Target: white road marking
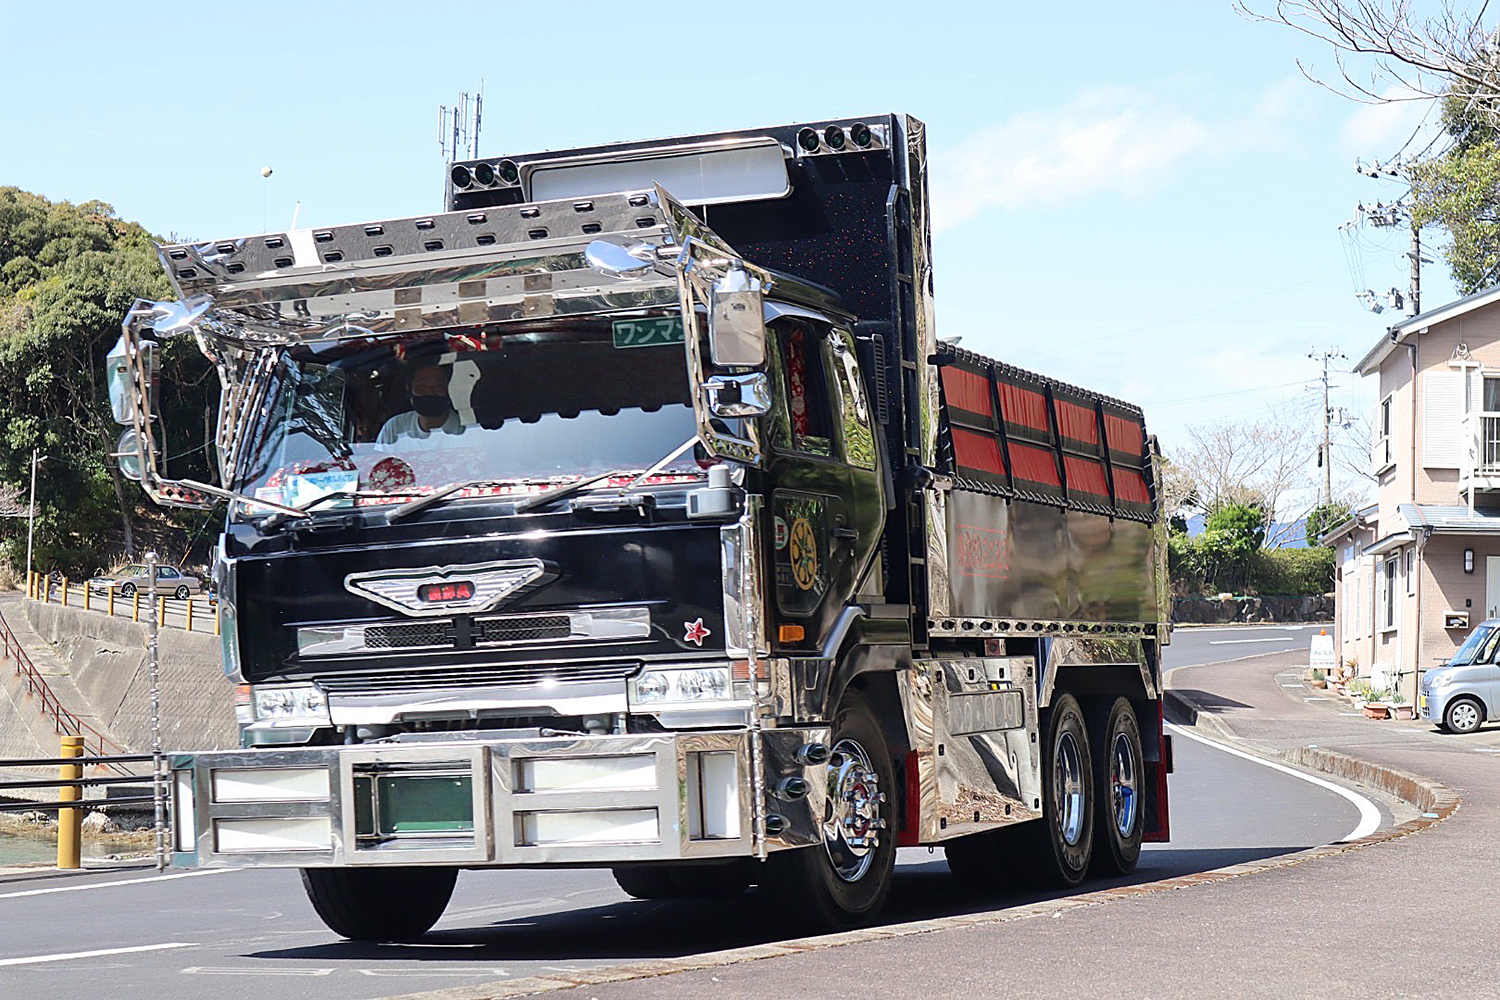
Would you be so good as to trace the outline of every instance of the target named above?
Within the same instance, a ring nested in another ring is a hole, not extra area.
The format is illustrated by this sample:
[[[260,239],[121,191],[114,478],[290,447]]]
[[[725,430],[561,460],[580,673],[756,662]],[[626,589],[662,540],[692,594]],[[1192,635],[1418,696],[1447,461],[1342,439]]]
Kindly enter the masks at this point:
[[[1500,748],[1494,747],[1471,747],[1475,752],[1486,753],[1500,753]]]
[[[201,869],[165,875],[136,878],[30,890],[4,894],[0,894],[0,899],[16,898],[87,890],[171,880],[208,875],[222,874],[240,870],[236,868]]]
[[[43,963],[163,950],[199,946],[195,943],[179,942],[168,942],[158,944],[113,948],[70,953],[0,959],[0,966],[11,966]]]
[[[181,969],[179,974],[213,975],[233,975],[304,976],[319,977],[331,975],[335,970],[331,968],[304,969],[300,968],[250,967],[189,967]]]
[[[1289,641],[1289,637],[1281,636],[1279,637],[1269,637],[1219,640],[1210,640],[1208,644],[1214,645],[1254,643],[1273,642],[1285,643]]]
[[[1325,696],[1306,696],[1302,699],[1304,702],[1321,701],[1329,701],[1333,699]]]
[[[1333,792],[1353,803],[1359,809],[1361,820],[1352,832],[1337,842],[1346,842],[1358,840],[1376,831],[1380,824],[1381,815],[1378,807],[1367,798],[1337,784],[1282,764],[1259,757],[1188,731],[1180,726],[1168,723],[1166,728],[1185,737],[1227,753],[1295,777]]]

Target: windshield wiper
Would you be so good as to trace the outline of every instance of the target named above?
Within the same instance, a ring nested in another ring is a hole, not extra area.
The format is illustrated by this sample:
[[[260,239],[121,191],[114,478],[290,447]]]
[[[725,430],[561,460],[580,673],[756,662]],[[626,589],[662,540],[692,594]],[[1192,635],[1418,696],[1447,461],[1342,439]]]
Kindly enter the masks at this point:
[[[487,478],[453,482],[407,502],[387,512],[386,517],[387,523],[393,523],[436,504],[463,490],[483,486],[520,484],[525,480],[500,479]]]
[[[291,520],[312,518],[311,509],[320,505],[326,501],[337,498],[374,498],[408,495],[400,490],[388,493],[353,490],[339,490],[318,497],[296,508],[278,511],[258,522],[257,527],[262,534],[268,534],[278,529]]]
[[[569,497],[602,480],[629,474],[635,470],[613,470],[557,487],[553,489],[524,499],[514,506],[515,513],[523,513]],[[663,468],[698,442],[695,435],[633,478],[621,491],[633,488]]]

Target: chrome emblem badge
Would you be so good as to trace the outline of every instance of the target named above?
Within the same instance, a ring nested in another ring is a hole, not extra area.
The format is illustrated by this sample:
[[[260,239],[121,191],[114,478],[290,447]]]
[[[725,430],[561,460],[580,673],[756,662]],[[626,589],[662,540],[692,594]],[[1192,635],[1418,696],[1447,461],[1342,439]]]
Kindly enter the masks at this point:
[[[507,599],[519,595],[550,576],[547,566],[539,558],[478,564],[352,573],[345,578],[344,586],[351,593],[410,616],[423,617],[492,611]],[[422,598],[429,588],[455,580],[473,584],[468,599],[446,600],[436,604]]]

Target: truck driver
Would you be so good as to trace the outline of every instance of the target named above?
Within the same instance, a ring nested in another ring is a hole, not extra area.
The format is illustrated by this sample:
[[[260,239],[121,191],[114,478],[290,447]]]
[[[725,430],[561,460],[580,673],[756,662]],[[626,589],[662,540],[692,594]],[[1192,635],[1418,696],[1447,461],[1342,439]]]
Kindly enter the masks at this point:
[[[447,435],[457,436],[463,434],[464,426],[451,401],[448,388],[450,373],[448,369],[436,363],[428,363],[418,367],[412,372],[409,385],[411,409],[392,417],[383,425],[376,438],[377,445],[393,445],[401,438],[425,442],[439,446],[448,442]]]

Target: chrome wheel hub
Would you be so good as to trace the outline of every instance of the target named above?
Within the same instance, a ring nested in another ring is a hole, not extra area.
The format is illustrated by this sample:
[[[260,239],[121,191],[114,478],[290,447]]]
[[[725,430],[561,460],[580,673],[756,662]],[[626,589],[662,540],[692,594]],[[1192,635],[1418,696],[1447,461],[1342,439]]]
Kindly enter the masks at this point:
[[[1452,712],[1452,718],[1455,728],[1466,730],[1476,727],[1478,723],[1478,711],[1472,703],[1464,702],[1456,706]]]
[[[1076,846],[1083,836],[1085,819],[1082,756],[1077,742],[1072,732],[1063,732],[1057,739],[1054,754],[1053,776],[1055,800],[1057,804],[1057,821],[1061,838],[1070,846]]]
[[[868,872],[879,844],[880,831],[886,827],[886,820],[879,815],[887,795],[879,789],[879,779],[867,752],[856,740],[842,739],[832,748],[827,771],[827,795],[823,827],[825,845],[834,871],[846,882],[856,882]]]
[[[1121,733],[1116,735],[1113,748],[1111,774],[1111,795],[1114,821],[1117,832],[1122,838],[1129,839],[1135,831],[1139,810],[1139,800],[1137,786],[1139,770],[1134,750],[1127,736]]]

